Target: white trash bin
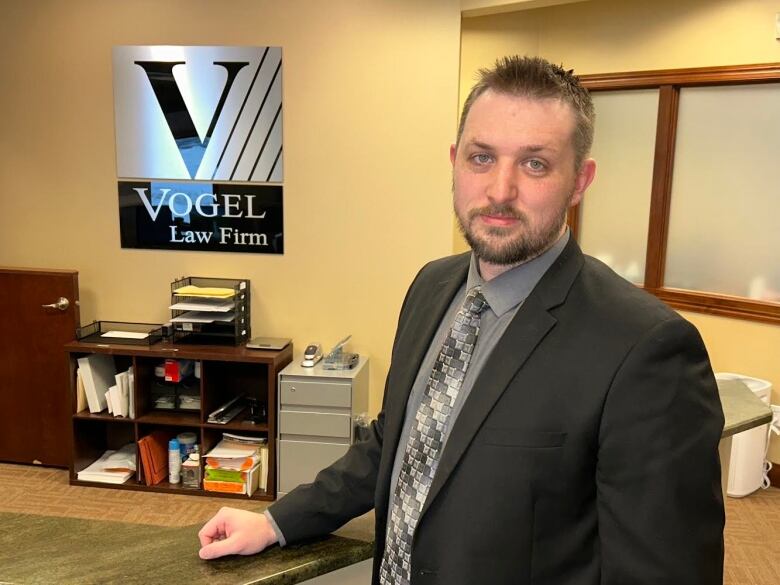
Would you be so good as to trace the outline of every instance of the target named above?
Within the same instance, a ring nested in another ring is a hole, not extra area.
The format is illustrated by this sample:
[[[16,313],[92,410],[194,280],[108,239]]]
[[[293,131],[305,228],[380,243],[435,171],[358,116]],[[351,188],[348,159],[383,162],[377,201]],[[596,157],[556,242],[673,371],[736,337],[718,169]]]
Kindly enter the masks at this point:
[[[727,495],[731,497],[744,497],[759,489],[762,485],[769,424],[765,424],[737,434],[733,436],[727,490]],[[745,375],[725,372],[715,374],[716,379],[723,380],[739,380],[746,384],[755,395],[769,406],[772,387],[770,382]]]

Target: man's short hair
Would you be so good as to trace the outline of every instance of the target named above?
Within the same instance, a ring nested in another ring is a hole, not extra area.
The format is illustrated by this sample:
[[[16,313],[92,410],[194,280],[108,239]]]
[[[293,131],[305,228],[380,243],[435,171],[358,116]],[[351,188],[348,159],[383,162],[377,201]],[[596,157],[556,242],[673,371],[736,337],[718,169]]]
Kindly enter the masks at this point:
[[[493,69],[479,69],[479,80],[471,90],[464,104],[457,135],[457,140],[459,144],[464,128],[466,119],[471,107],[478,97],[488,90],[504,94],[535,99],[558,98],[571,106],[576,116],[576,125],[574,134],[575,164],[577,169],[590,152],[593,140],[595,112],[589,92],[580,83],[578,77],[573,74],[573,70],[568,71],[539,57],[517,56],[508,56],[497,60]]]

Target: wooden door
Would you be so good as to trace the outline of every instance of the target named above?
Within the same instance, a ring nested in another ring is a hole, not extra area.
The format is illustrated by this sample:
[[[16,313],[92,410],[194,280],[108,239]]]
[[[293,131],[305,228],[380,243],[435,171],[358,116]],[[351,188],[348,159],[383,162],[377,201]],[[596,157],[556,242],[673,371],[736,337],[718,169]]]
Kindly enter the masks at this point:
[[[70,453],[70,370],[62,344],[75,338],[75,331],[79,323],[78,290],[78,272],[69,270],[43,270],[0,267],[0,461],[49,465],[67,467]],[[67,299],[67,308],[63,302],[55,306],[60,298]]]

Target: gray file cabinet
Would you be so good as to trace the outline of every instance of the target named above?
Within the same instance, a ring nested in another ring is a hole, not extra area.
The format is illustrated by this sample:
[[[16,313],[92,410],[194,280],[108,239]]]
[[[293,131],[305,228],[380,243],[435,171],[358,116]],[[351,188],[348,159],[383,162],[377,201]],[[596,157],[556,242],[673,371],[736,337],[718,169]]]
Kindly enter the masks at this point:
[[[357,366],[350,370],[324,370],[321,362],[310,368],[300,367],[301,357],[299,356],[279,373],[278,387],[279,391],[277,426],[278,430],[277,443],[277,497],[281,497],[301,483],[310,483],[319,471],[344,455],[355,438],[354,417],[368,411],[368,359],[362,355]]]

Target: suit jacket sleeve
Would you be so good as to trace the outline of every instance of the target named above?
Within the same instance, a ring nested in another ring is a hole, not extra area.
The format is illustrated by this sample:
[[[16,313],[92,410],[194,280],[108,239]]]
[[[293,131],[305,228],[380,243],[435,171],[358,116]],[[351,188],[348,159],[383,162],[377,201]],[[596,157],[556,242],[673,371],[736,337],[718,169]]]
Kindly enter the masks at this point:
[[[675,317],[657,324],[630,350],[616,375],[605,401],[600,429],[597,470],[598,516],[602,564],[602,584],[722,585],[724,511],[721,492],[718,447],[724,421],[717,388],[703,343],[696,329],[684,320]]]
[[[376,420],[372,422],[368,438],[352,446],[343,457],[318,473],[313,483],[300,485],[270,507],[269,511],[284,537],[286,544],[330,533],[352,519],[374,508],[374,499],[383,444],[384,424],[384,405],[389,387],[386,380],[383,407]],[[399,323],[402,321],[407,303],[420,276],[422,269],[408,290],[401,309]],[[394,341],[393,356],[396,350]]]
[[[283,534],[286,544],[332,532],[351,519],[366,512],[374,507],[374,494],[381,452],[384,414],[380,413],[378,419],[371,424],[370,438],[352,446],[343,457],[318,473],[313,483],[300,485],[268,509]]]

